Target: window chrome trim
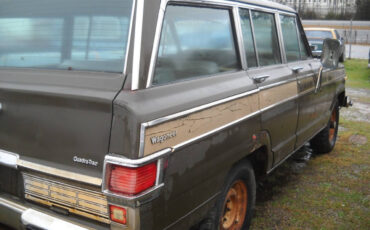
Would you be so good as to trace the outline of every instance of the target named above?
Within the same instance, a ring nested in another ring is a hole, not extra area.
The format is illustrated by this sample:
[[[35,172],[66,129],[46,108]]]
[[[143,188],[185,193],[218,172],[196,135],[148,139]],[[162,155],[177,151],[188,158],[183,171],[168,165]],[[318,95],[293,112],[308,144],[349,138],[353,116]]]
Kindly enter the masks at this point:
[[[299,55],[300,59],[298,60],[303,60],[302,55],[302,51],[301,36],[299,31],[297,17],[295,16],[294,18],[296,27],[297,39],[298,44],[299,48],[299,52],[300,50]]]
[[[138,90],[139,88],[140,74],[140,70],[142,41],[143,24],[144,16],[144,0],[136,0],[136,7],[135,28],[134,42],[133,59],[133,64],[132,75],[131,90]]]
[[[241,62],[241,66],[243,70],[246,70],[247,68],[247,61],[245,52],[244,41],[242,31],[240,16],[239,12],[239,8],[234,6],[232,10],[232,14],[235,22],[230,24],[233,25],[234,23],[235,32],[235,37],[233,34],[234,43],[236,42],[238,46],[238,50]]]
[[[285,64],[287,61],[286,57],[284,41],[283,37],[281,24],[280,15],[281,14],[277,13],[273,16],[275,17],[276,30],[278,38],[278,43],[280,47],[281,63]]]
[[[131,38],[134,18],[136,2],[138,0],[133,0],[132,5],[130,20],[130,23],[128,33],[126,48],[125,60],[123,68],[123,74],[126,78],[127,74],[127,68],[129,55],[131,42]]]
[[[251,4],[247,3],[230,1],[224,0],[191,0],[187,1],[183,0],[161,0],[160,7],[158,15],[155,36],[153,42],[153,47],[150,59],[149,65],[149,69],[147,78],[145,88],[149,88],[152,87],[152,83],[154,76],[155,68],[159,46],[162,29],[163,22],[164,20],[165,10],[169,2],[188,4],[186,3],[194,3],[207,6],[225,6],[234,9],[235,7],[244,9],[249,11],[250,20],[253,40],[255,49],[255,54],[257,62],[257,66],[260,67],[259,63],[258,50],[256,44],[254,32],[254,26],[252,18],[251,11],[252,10],[260,11],[275,14],[279,12],[290,14],[294,14],[294,12],[284,11],[284,10],[265,7]],[[139,88],[138,81],[139,83],[139,76],[133,74],[132,86],[132,90],[135,90]],[[137,60],[137,56],[133,63],[134,69],[137,65],[136,70],[140,67],[140,60]],[[135,45],[137,43],[135,35]],[[137,26],[134,32],[136,33]],[[134,54],[136,50],[134,47]],[[238,20],[240,21],[240,17]],[[142,24],[141,29],[142,31]]]
[[[152,82],[154,77],[156,62],[157,64],[157,59],[160,43],[161,34],[164,21],[165,10],[168,2],[168,0],[162,0],[161,3],[158,16],[157,22],[156,29],[151,57],[150,62],[148,75],[146,84],[146,88],[148,88],[152,86]]]
[[[253,10],[249,9],[249,14],[251,26],[252,36],[255,49],[255,53],[257,64],[257,68],[260,67],[260,63],[259,58],[258,49],[255,37],[254,22],[253,23],[252,11]]]

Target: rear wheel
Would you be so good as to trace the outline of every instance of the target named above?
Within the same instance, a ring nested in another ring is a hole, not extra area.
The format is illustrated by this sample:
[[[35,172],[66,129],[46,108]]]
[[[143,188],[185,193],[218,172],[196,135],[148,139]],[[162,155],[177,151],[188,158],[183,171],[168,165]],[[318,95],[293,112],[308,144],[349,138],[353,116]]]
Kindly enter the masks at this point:
[[[251,223],[252,215],[255,202],[256,186],[254,171],[249,161],[245,161],[234,167],[229,174],[222,193],[216,205],[216,211],[214,221],[214,229],[225,230],[241,230],[248,229]]]
[[[339,107],[337,102],[333,109],[328,123],[326,127],[319,133],[310,141],[311,146],[314,151],[321,154],[331,152],[334,147],[336,142],[339,123]]]

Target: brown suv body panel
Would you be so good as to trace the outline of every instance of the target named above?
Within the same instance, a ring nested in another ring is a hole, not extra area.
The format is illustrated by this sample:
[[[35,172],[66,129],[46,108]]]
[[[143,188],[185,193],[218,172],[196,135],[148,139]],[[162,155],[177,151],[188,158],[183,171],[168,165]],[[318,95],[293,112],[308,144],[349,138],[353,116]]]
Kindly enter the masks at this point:
[[[136,1],[126,63],[125,74],[103,73],[80,71],[21,69],[0,69],[0,102],[2,106],[0,113],[0,149],[19,154],[21,161],[33,163],[33,167],[18,166],[18,170],[0,166],[0,171],[17,181],[15,186],[4,176],[0,176],[0,209],[12,216],[17,216],[15,221],[6,221],[0,216],[0,221],[21,229],[19,212],[6,208],[2,199],[11,200],[23,207],[31,207],[67,221],[94,228],[107,228],[116,229],[123,226],[112,223],[108,225],[76,215],[67,216],[25,200],[22,173],[26,172],[91,191],[104,193],[109,204],[127,207],[130,214],[127,229],[187,229],[201,221],[215,204],[229,170],[238,162],[259,150],[263,150],[266,157],[262,171],[267,174],[308,141],[326,125],[332,108],[338,97],[345,90],[344,67],[324,71],[321,90],[315,92],[320,61],[310,58],[289,64],[282,58],[282,64],[249,68],[245,62],[237,28],[232,29],[239,62],[239,69],[208,76],[199,77],[157,86],[149,85],[160,37],[161,24],[167,4],[228,9],[232,18],[233,27],[239,21],[234,18],[238,5],[250,9],[264,10],[274,13],[282,12],[299,17],[289,8],[276,4],[268,6],[265,1],[214,2],[210,1],[170,1],[152,0],[142,5]],[[164,150],[165,154],[157,156],[164,162],[161,184],[152,193],[130,199],[105,190],[104,160],[109,156],[131,163],[144,162]],[[75,155],[98,162],[97,167],[73,161]],[[258,84],[253,78],[268,74],[266,81]],[[157,144],[152,138],[167,136],[171,137]],[[37,166],[46,166],[57,171],[40,170]],[[303,68],[298,74],[291,70],[298,65]]]

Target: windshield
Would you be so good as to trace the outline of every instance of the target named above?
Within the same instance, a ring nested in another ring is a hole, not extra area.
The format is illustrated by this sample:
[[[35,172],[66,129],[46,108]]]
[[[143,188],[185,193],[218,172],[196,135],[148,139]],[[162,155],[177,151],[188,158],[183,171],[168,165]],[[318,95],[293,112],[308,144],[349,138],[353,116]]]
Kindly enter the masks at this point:
[[[319,38],[324,39],[329,38],[333,38],[333,36],[331,32],[329,31],[320,31],[306,30],[305,32],[307,37],[310,38]]]
[[[113,72],[123,72],[132,4],[132,0],[39,0],[0,0],[0,67],[13,67],[82,70]]]

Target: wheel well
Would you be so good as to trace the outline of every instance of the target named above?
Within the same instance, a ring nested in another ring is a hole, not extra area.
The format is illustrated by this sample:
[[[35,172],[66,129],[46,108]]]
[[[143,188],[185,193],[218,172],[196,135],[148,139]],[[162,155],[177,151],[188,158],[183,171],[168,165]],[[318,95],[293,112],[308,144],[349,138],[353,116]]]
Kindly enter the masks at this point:
[[[255,174],[257,180],[263,177],[267,174],[268,160],[268,150],[266,146],[263,146],[253,152],[247,156],[247,158],[251,163],[253,167]]]
[[[346,102],[345,97],[345,92],[344,91],[339,94],[337,100],[338,98],[338,105],[341,106],[345,106]]]

